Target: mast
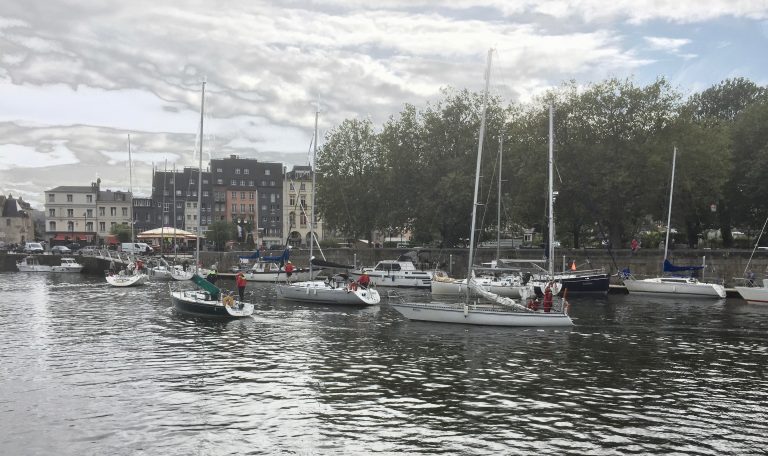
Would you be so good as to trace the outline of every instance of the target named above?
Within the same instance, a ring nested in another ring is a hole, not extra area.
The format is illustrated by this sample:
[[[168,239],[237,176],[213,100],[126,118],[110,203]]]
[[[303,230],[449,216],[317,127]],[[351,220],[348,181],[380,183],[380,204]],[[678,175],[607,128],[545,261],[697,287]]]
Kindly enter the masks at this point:
[[[174,263],[177,258],[177,249],[178,251],[176,235],[177,231],[176,206],[176,177],[175,164],[174,162],[173,173],[174,177],[173,184],[173,199],[172,197],[173,205],[172,216],[174,221],[173,225],[174,231],[173,230],[174,248]]]
[[[503,132],[500,137],[499,160],[499,172],[498,179],[497,212],[497,239],[496,260],[498,261],[500,258],[500,246],[501,216],[501,194],[502,176],[501,178],[502,170],[502,162],[503,140]]]
[[[549,140],[548,163],[548,272],[551,277],[554,276],[554,220],[553,207],[554,203],[553,198],[553,137],[553,123],[554,109],[552,104],[549,105]]]
[[[130,215],[131,223],[130,221],[131,229],[131,242],[135,242],[134,233],[134,228],[133,205],[132,180],[132,164],[131,153],[130,138],[130,134],[128,134],[128,143],[129,165],[129,182],[130,204]]]
[[[490,74],[493,50],[489,48],[485,76],[485,85],[481,118],[481,122],[479,134],[475,181],[472,213],[472,217],[470,237],[469,254],[467,277],[467,288],[466,293],[468,302],[470,297],[470,286],[473,270],[475,237],[477,204],[482,157],[482,153],[486,119],[486,113],[490,78]]]
[[[161,249],[161,254],[162,256],[164,245],[164,236],[165,216],[166,206],[165,199],[166,189],[167,167],[167,159],[166,157],[164,166],[163,183],[163,195],[161,213],[161,237],[160,241]]]
[[[309,274],[310,280],[312,280],[313,272],[312,257],[313,259],[313,247],[315,240],[314,229],[315,231],[315,206],[316,196],[315,198],[316,190],[316,165],[317,145],[318,131],[319,105],[319,100],[316,107],[314,130],[313,147],[313,154],[311,170],[312,174],[312,205],[309,212],[310,216],[310,239],[309,268],[310,272]]]
[[[202,81],[201,100],[200,123],[199,157],[198,190],[197,215],[197,231],[196,254],[196,266],[199,267],[200,263],[200,252],[201,234],[200,230],[202,225],[200,220],[202,196],[202,166],[203,144],[203,124],[204,110],[205,88],[206,82]]]
[[[673,156],[670,189],[669,205],[668,210],[668,219],[666,237],[665,243],[664,258],[665,262],[667,260],[669,240],[669,237],[671,229],[671,216],[673,196],[674,182],[675,171],[676,155],[677,149],[675,146],[673,149]]]

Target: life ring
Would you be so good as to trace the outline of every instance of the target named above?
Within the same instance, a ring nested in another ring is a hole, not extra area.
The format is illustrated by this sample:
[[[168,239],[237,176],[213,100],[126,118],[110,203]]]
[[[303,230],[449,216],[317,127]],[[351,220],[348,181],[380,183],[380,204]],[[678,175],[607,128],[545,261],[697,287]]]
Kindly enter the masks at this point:
[[[234,298],[231,296],[225,296],[223,299],[223,304],[228,307],[231,307],[234,303]]]

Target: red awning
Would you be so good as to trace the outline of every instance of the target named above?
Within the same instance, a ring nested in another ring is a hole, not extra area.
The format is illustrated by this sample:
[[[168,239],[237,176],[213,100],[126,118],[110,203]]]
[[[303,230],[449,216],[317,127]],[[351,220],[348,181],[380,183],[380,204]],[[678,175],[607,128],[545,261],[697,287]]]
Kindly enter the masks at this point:
[[[116,235],[108,235],[107,237],[106,235],[105,243],[108,244],[113,245],[118,244],[118,239]]]
[[[53,239],[53,240],[60,241],[66,240],[66,239],[65,235],[60,233],[61,234],[57,234]]]

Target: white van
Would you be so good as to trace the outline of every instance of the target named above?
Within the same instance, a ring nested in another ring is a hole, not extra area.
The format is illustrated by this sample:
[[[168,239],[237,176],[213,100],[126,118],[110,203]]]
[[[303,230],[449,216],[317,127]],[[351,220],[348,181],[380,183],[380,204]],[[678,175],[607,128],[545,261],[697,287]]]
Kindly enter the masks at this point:
[[[145,254],[152,253],[153,251],[152,247],[145,243],[121,243],[121,249],[123,252],[130,253],[139,254],[143,253]]]

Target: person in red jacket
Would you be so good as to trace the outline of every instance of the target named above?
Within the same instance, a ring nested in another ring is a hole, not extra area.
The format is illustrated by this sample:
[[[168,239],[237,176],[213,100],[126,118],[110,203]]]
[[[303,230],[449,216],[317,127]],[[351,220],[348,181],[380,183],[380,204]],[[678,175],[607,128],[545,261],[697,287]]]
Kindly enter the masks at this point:
[[[544,312],[550,312],[552,307],[553,301],[553,294],[550,285],[547,285],[544,292],[543,304],[543,308]]]
[[[238,289],[239,297],[241,302],[244,301],[244,295],[247,282],[242,271],[237,273],[236,278],[236,285]]]
[[[287,277],[286,281],[290,284],[292,273],[294,271],[294,267],[290,260],[288,261],[285,266],[286,277]]]
[[[360,277],[358,280],[358,283],[361,288],[364,289],[368,288],[370,281],[368,274],[365,271]]]

